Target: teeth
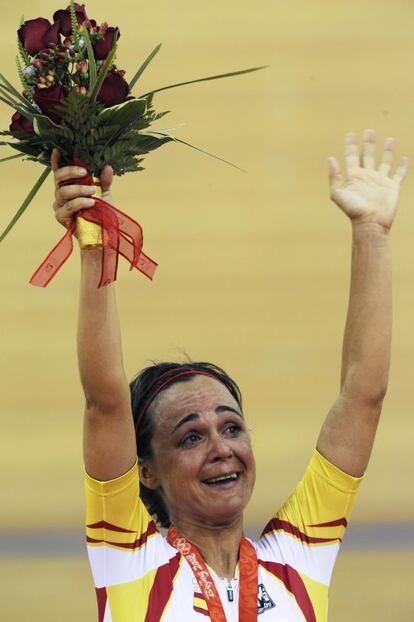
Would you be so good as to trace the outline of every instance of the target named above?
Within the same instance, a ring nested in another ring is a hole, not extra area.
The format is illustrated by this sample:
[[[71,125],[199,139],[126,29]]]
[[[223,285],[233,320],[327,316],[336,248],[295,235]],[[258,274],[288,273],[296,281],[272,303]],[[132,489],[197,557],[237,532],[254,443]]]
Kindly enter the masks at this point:
[[[237,479],[238,476],[237,473],[234,473],[227,475],[211,479],[205,481],[208,483],[214,483],[225,480],[232,479],[232,480]]]

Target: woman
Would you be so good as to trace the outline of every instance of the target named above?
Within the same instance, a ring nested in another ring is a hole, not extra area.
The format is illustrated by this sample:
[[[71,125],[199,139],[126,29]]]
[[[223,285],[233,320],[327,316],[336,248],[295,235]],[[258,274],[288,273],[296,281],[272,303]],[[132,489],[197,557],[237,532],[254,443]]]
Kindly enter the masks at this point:
[[[362,155],[355,134],[347,134],[345,150],[346,176],[343,181],[336,158],[329,158],[331,198],[351,220],[353,250],[350,298],[343,348],[340,392],[325,421],[308,468],[293,494],[266,526],[260,539],[253,544],[243,536],[243,514],[255,482],[255,464],[237,385],[219,368],[207,363],[163,364],[146,369],[128,386],[124,371],[113,285],[97,290],[101,264],[99,249],[83,251],[79,319],[79,367],[86,400],[84,447],[86,478],[88,550],[96,587],[100,622],[202,621],[202,616],[218,621],[276,621],[323,621],[327,619],[327,595],[332,570],[363,473],[367,466],[387,386],[391,330],[391,271],[388,236],[396,212],[399,188],[408,168],[408,158],[403,158],[394,175],[390,175],[395,140],[386,139],[379,168],[375,168],[375,134],[371,129],[364,132]],[[77,211],[90,207],[94,187],[71,185],[60,187],[60,183],[86,174],[76,167],[58,168],[59,154],[54,152],[52,162],[56,185],[55,214],[59,222],[67,226]],[[112,170],[108,166],[100,177],[104,199],[111,202]],[[169,528],[165,539],[154,523]]]

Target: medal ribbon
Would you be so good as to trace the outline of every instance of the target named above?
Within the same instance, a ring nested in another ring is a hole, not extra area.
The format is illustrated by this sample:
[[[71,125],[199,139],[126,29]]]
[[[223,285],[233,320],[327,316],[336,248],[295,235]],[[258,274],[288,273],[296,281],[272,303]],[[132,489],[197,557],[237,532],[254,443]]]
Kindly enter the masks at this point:
[[[78,211],[75,217],[87,220],[101,226],[102,238],[102,260],[101,275],[98,287],[104,286],[116,280],[118,261],[118,256],[121,255],[129,261],[131,270],[135,268],[151,279],[158,264],[142,252],[143,240],[143,234],[141,226],[126,214],[100,198],[96,197],[94,207]],[[72,237],[75,231],[76,223],[74,219],[64,235],[46,257],[31,277],[30,284],[45,288],[72,253],[73,247]],[[93,177],[88,173],[84,178],[67,180],[62,185],[78,184],[93,185]],[[74,164],[86,167],[83,163],[78,160]]]
[[[223,606],[213,579],[198,549],[182,536],[175,526],[171,525],[167,534],[167,541],[180,552],[189,564],[206,601],[212,622],[227,622]],[[239,622],[257,622],[258,563],[256,552],[253,546],[243,535],[240,544],[240,556],[239,560],[240,576],[239,611]]]

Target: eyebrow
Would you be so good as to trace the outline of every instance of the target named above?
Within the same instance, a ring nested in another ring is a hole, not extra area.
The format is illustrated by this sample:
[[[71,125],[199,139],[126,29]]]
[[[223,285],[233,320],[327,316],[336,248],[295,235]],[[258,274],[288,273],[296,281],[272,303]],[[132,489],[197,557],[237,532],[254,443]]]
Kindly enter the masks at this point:
[[[178,429],[184,425],[184,424],[195,420],[200,419],[200,415],[197,413],[190,413],[179,420],[174,426],[172,432],[173,433]],[[220,405],[215,408],[215,413],[220,414],[224,412],[230,412],[234,413],[243,418],[242,414],[237,410],[229,406],[224,405]]]

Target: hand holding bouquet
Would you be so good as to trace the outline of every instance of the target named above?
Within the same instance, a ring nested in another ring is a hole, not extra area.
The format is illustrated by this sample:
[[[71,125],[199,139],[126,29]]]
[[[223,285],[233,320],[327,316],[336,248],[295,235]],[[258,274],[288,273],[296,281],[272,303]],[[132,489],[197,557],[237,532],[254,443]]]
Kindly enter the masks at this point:
[[[119,28],[88,18],[84,5],[80,5],[71,0],[69,7],[54,12],[53,23],[42,17],[22,22],[18,31],[18,47],[17,68],[23,90],[22,94],[0,73],[0,100],[15,110],[9,130],[0,133],[9,139],[0,143],[9,146],[20,153],[0,159],[4,161],[21,158],[37,162],[44,167],[42,174],[12,220],[0,236],[1,242],[29,205],[50,172],[50,161],[53,149],[59,149],[61,165],[77,164],[89,171],[82,183],[91,183],[99,177],[105,165],[109,164],[116,175],[142,170],[142,162],[145,155],[172,140],[208,153],[170,134],[171,128],[154,128],[153,124],[168,112],[157,113],[153,106],[153,97],[156,92],[188,84],[256,71],[259,67],[169,85],[135,96],[131,93],[146,68],[158,52],[161,44],[154,49],[128,83],[125,78],[125,72],[116,65],[117,46],[120,35]],[[79,213],[77,230],[81,246],[90,245],[90,227],[95,228],[93,244],[103,245],[101,286],[116,279],[118,253],[127,258],[131,265],[151,278],[157,264],[142,253],[142,230],[138,223],[97,196],[94,208]],[[76,226],[73,222],[67,232],[32,277],[31,283],[42,286],[47,284],[72,252],[72,237]]]

